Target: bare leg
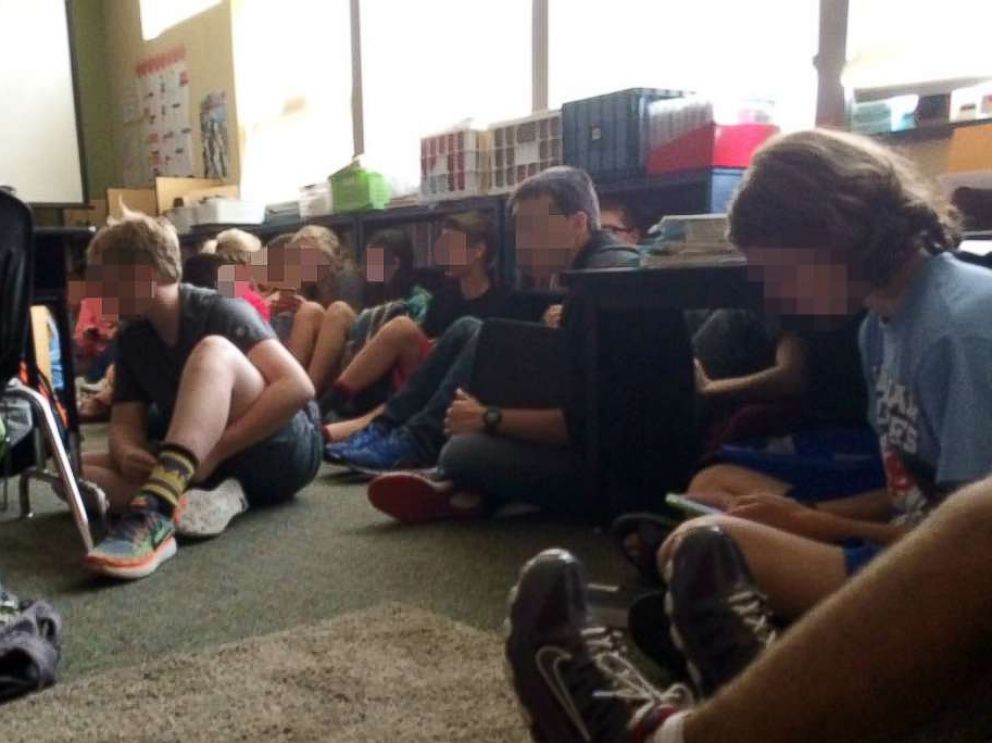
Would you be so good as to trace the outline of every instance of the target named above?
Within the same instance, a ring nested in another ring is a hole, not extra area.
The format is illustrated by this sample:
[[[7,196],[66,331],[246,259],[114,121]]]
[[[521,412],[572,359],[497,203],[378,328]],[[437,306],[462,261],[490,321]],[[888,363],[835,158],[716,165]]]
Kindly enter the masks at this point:
[[[368,426],[377,416],[382,414],[385,409],[384,403],[360,417],[325,425],[323,428],[325,439],[331,442],[340,442]]]
[[[340,301],[332,303],[323,316],[308,369],[308,373],[313,383],[318,397],[325,391],[339,371],[350,330],[356,318],[356,313],[348,304]]]
[[[728,464],[717,464],[706,468],[697,473],[690,483],[687,492],[694,495],[705,496],[699,500],[705,500],[706,495],[724,496],[726,502],[740,496],[761,493],[783,495],[790,489],[790,485],[785,482],[744,467]]]
[[[992,640],[992,480],[985,480],[956,494],[915,531],[886,552],[790,630],[747,671],[687,718],[684,734],[686,743],[833,741],[894,740],[918,729],[953,704],[988,690]],[[965,740],[985,740],[985,736],[976,735]]]
[[[286,347],[304,368],[308,367],[324,315],[324,309],[315,302],[304,302],[294,315],[291,333],[286,342]]]
[[[192,453],[201,461],[209,454],[229,424],[239,418],[261,394],[265,387],[264,379],[258,370],[236,346],[222,336],[207,336],[195,347],[184,366],[175,406],[165,440],[170,443],[180,445]]]
[[[689,531],[700,526],[717,525],[735,541],[742,551],[758,586],[768,597],[770,606],[777,615],[788,618],[796,618],[839,589],[847,578],[846,567],[843,550],[839,547],[818,542],[760,524],[729,516],[707,516],[686,522],[673,532],[659,550],[658,563],[662,575],[680,539]]]
[[[398,364],[406,373],[410,373],[420,364],[422,344],[425,338],[423,332],[415,322],[406,317],[397,317],[385,324],[373,338],[365,345],[339,377],[339,381],[350,390],[357,392],[368,388]]]
[[[89,452],[82,455],[83,477],[99,486],[107,496],[111,512],[118,512],[124,510],[131,499],[139,490],[144,483],[143,479],[139,481],[131,480],[118,471],[116,466],[111,459],[109,452]]]

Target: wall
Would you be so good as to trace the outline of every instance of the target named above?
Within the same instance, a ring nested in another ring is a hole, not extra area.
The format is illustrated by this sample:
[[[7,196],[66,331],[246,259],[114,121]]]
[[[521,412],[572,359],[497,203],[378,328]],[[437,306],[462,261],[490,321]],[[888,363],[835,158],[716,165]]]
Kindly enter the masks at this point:
[[[227,94],[229,141],[231,152],[231,173],[227,181],[235,184],[239,181],[238,130],[236,111],[232,38],[231,1],[227,0],[169,29],[153,40],[143,41],[141,34],[139,0],[102,0],[105,48],[110,78],[111,100],[109,110],[115,152],[114,185],[123,185],[123,162],[121,150],[125,125],[121,122],[121,105],[127,84],[135,80],[135,69],[138,63],[149,56],[167,51],[179,45],[185,46],[187,67],[190,80],[190,121],[193,131],[193,156],[196,176],[203,176],[203,167],[198,116],[200,100],[209,92],[223,89]]]
[[[72,0],[69,4],[69,10],[77,68],[77,79],[81,124],[85,157],[85,170],[84,177],[90,199],[103,198],[106,188],[114,183],[116,166],[112,130],[111,90],[104,39],[103,3],[91,0]]]

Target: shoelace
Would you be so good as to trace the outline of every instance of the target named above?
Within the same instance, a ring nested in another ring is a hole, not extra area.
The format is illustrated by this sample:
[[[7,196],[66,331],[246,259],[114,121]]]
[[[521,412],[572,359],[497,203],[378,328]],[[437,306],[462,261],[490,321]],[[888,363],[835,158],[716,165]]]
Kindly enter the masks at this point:
[[[736,592],[728,598],[727,602],[733,611],[756,637],[762,645],[767,646],[776,638],[776,631],[770,622],[770,615],[767,608],[767,598],[761,593],[751,589]]]
[[[684,685],[676,684],[663,691],[656,688],[633,666],[627,657],[620,633],[600,626],[586,628],[582,633],[594,662],[601,672],[613,685],[613,689],[597,690],[593,692],[593,697],[599,699],[615,699],[626,703],[635,708],[651,705],[685,707],[693,702],[692,694]]]

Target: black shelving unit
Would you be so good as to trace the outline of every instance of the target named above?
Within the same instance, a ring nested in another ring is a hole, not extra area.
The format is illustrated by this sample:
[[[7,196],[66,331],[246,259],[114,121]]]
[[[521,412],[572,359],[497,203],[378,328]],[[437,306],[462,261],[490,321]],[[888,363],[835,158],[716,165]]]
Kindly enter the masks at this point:
[[[190,249],[229,227],[238,227],[267,240],[284,232],[293,232],[310,223],[328,227],[350,242],[360,259],[366,242],[376,230],[393,227],[408,227],[413,231],[420,264],[430,266],[428,246],[432,244],[440,231],[440,224],[446,216],[466,211],[478,210],[492,213],[501,241],[501,251],[498,258],[498,274],[505,283],[513,284],[516,276],[514,231],[508,210],[509,194],[500,194],[448,200],[425,204],[408,205],[368,212],[328,215],[302,220],[281,220],[255,225],[200,225],[180,239],[184,247]],[[621,198],[652,221],[668,214],[693,214],[724,211],[744,171],[724,168],[699,170],[618,181],[596,181],[596,189],[602,198]]]

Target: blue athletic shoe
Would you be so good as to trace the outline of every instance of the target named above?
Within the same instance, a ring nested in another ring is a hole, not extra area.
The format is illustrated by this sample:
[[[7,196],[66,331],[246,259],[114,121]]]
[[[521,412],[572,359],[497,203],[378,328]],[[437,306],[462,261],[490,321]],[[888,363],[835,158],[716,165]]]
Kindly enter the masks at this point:
[[[417,449],[414,439],[406,430],[399,428],[382,437],[374,440],[363,448],[351,450],[344,458],[344,464],[360,472],[371,474],[378,474],[391,471],[430,468],[434,463],[425,461]]]
[[[353,434],[343,441],[325,444],[324,458],[328,463],[340,464],[346,462],[347,456],[355,450],[363,448],[382,438],[387,437],[392,429],[384,423],[373,421],[369,425]]]

